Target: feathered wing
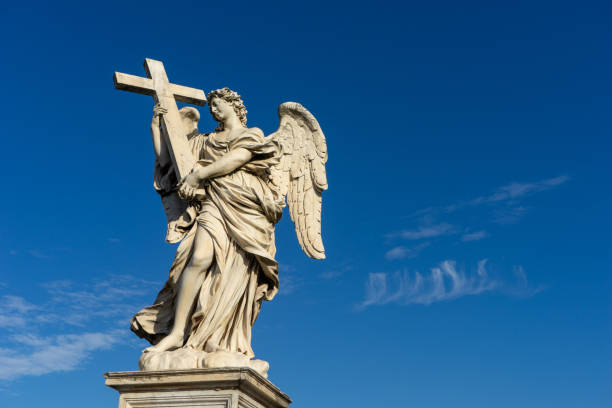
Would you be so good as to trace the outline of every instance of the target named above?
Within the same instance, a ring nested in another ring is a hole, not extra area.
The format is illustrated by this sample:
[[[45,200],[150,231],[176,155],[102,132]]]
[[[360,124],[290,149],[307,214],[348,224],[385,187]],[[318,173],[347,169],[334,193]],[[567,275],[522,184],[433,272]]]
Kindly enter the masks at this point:
[[[166,242],[173,244],[182,240],[192,225],[195,219],[195,209],[179,197],[177,191],[173,191],[167,195],[161,197],[163,206],[166,214],[168,225],[166,237]]]
[[[191,205],[180,198],[177,191],[178,178],[174,164],[170,163],[163,168],[160,167],[159,160],[156,159],[154,177],[154,187],[161,197],[162,204],[167,218],[167,223],[168,227],[166,237],[166,242],[173,244],[182,240],[193,224],[196,215],[195,210]],[[202,150],[205,138],[201,137],[193,137],[192,140],[186,137],[189,141],[190,147],[195,151]],[[162,140],[167,140],[167,136],[163,136]],[[160,132],[166,132],[162,128]]]
[[[278,113],[280,120],[280,125],[277,131],[267,138],[275,138],[282,148],[280,163],[271,169],[271,179],[288,204],[291,218],[294,224],[298,240],[304,252],[310,257],[316,259],[325,259],[325,252],[321,235],[321,212],[322,200],[321,193],[328,188],[325,167],[327,159],[327,150],[325,137],[316,119],[308,110],[298,103],[292,102],[286,102],[279,106]]]

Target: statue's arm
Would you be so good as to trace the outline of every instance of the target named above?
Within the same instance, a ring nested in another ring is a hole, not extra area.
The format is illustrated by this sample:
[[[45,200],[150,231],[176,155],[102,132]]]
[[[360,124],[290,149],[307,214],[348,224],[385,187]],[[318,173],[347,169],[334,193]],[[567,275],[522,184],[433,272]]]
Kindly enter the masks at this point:
[[[179,190],[179,196],[185,200],[190,201],[195,199],[202,194],[201,185],[203,181],[228,174],[236,170],[251,160],[254,154],[244,148],[237,148],[232,150],[211,164],[204,166],[198,163],[188,175],[184,179],[181,183]]]
[[[201,184],[204,180],[222,176],[230,173],[241,167],[252,159],[253,155],[250,151],[244,148],[237,148],[229,152],[214,162],[206,166],[197,165],[193,172]]]
[[[156,106],[154,109],[154,113],[153,117],[151,121],[151,131],[154,151],[157,158],[161,167],[164,168],[170,164],[170,158],[168,150],[165,144],[161,134],[160,121],[161,115],[164,113],[159,111],[163,109]]]

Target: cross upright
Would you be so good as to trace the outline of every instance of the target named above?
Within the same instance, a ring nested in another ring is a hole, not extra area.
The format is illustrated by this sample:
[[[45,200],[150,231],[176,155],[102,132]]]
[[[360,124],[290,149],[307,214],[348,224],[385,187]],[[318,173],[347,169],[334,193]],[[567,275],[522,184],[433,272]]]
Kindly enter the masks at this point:
[[[203,90],[192,88],[170,83],[167,76],[162,62],[147,58],[144,63],[147,78],[116,72],[113,77],[115,88],[122,90],[153,96],[155,103],[166,109],[167,113],[163,115],[161,123],[164,136],[167,142],[178,180],[183,179],[191,170],[196,162],[191,152],[176,102],[176,101],[205,106],[206,98]]]

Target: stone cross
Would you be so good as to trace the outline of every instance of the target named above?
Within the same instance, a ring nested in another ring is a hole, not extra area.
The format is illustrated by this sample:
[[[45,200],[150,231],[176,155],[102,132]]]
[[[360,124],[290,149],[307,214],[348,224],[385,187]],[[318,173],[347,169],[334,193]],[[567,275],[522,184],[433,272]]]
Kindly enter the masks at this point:
[[[174,166],[178,180],[183,179],[191,170],[195,164],[195,160],[191,152],[176,102],[177,101],[198,105],[205,105],[206,98],[203,90],[192,88],[170,83],[167,76],[162,62],[146,58],[144,64],[147,78],[115,72],[113,80],[116,89],[128,91],[153,96],[155,103],[166,109],[167,113],[162,116],[162,129]]]

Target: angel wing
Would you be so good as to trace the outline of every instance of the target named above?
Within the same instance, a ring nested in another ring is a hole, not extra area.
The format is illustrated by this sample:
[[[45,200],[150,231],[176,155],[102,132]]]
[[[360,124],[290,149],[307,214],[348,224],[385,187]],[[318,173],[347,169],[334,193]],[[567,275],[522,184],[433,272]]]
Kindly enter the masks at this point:
[[[166,242],[174,244],[182,240],[193,224],[196,215],[195,210],[191,205],[180,198],[177,191],[177,185],[179,180],[179,176],[175,166],[172,161],[168,163],[162,168],[160,164],[160,157],[156,158],[154,176],[154,187],[161,197],[162,204],[167,218],[167,222],[168,226],[166,236]],[[197,124],[200,116],[198,110],[192,107],[184,107],[179,111],[185,119],[190,119],[195,126],[195,130],[185,136],[192,151],[182,153],[189,154],[202,148],[204,140],[197,130]],[[158,139],[162,149],[169,155],[176,153],[167,144],[168,136],[163,126],[151,129],[154,139]]]
[[[280,126],[276,132],[267,137],[274,138],[281,147],[282,152],[279,164],[271,168],[271,180],[288,205],[291,218],[294,224],[298,240],[304,252],[310,257],[316,259],[325,259],[325,252],[321,235],[321,212],[322,200],[321,193],[328,188],[325,167],[327,160],[327,150],[325,137],[316,119],[308,110],[298,103],[292,102],[287,102],[279,105],[278,112],[280,120]]]
[[[166,242],[173,244],[182,240],[187,233],[190,227],[192,226],[196,216],[194,208],[180,198],[176,190],[161,197],[163,207],[166,214],[168,227],[167,226]]]

